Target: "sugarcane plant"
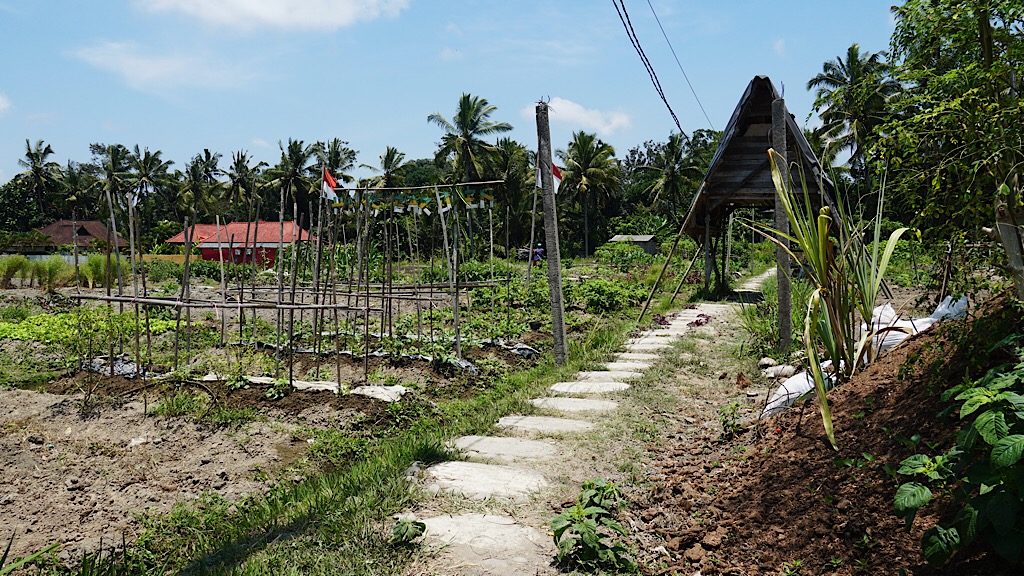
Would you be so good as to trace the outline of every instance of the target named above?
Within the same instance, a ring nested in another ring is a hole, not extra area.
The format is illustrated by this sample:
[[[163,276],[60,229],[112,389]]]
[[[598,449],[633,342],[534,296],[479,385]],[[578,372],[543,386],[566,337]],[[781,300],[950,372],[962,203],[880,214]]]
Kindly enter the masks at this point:
[[[803,341],[825,432],[833,448],[837,448],[827,396],[830,387],[849,380],[857,369],[873,359],[880,329],[872,324],[873,307],[882,286],[884,274],[897,242],[907,228],[899,228],[891,233],[884,249],[880,252],[881,229],[884,204],[884,184],[879,194],[878,206],[872,221],[873,243],[870,252],[865,245],[863,231],[855,226],[839,201],[833,207],[824,202],[819,208],[813,203],[804,174],[800,172],[802,199],[795,190],[784,164],[785,160],[774,150],[769,150],[772,178],[789,223],[790,233],[785,233],[763,226],[762,233],[785,250],[799,264],[813,288],[808,303],[803,332]],[[859,329],[858,315],[867,328]],[[791,245],[803,253],[799,258]]]

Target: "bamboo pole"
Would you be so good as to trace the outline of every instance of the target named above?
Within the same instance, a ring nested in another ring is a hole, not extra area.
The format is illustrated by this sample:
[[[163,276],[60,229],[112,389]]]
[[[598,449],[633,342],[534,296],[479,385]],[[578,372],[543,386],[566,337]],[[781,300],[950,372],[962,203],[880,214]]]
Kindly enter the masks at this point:
[[[684,227],[681,226],[670,249],[669,253],[653,286],[638,317],[637,322],[641,322],[649,307],[651,302],[664,275],[673,258],[676,249],[683,235]]]

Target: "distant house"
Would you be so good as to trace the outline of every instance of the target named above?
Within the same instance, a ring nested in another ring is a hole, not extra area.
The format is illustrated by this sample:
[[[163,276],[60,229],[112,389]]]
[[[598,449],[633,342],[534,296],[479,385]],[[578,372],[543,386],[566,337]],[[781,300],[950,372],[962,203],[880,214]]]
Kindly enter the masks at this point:
[[[61,219],[34,231],[36,240],[32,246],[22,246],[22,250],[28,253],[42,253],[51,252],[58,248],[66,246],[72,246],[77,242],[78,250],[95,250],[105,246],[109,242],[112,249],[114,245],[114,238],[104,223],[97,220],[65,220]],[[123,248],[127,247],[127,242],[118,234],[116,238],[118,247]]]
[[[276,261],[277,251],[281,244],[288,246],[294,241],[305,242],[313,238],[307,230],[301,228],[293,221],[284,221],[284,236],[281,235],[281,222],[261,221],[257,222],[235,222],[221,225],[219,229],[216,224],[197,224],[166,240],[167,244],[185,246],[186,233],[191,230],[193,246],[198,247],[202,259],[219,261],[222,255],[225,262],[238,263],[254,263],[269,267]]]
[[[655,235],[615,235],[608,241],[611,242],[632,244],[640,247],[649,254],[653,255],[657,254],[660,248],[655,239]]]

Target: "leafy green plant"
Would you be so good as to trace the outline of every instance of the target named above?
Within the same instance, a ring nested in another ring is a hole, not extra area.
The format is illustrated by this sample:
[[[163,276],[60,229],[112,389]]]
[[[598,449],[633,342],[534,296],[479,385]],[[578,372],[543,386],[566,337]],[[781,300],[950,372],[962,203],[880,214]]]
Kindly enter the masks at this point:
[[[986,542],[1001,556],[1014,564],[1024,559],[1024,515],[1020,514],[1024,506],[1024,349],[1019,347],[1014,350],[1017,362],[991,369],[979,379],[955,386],[944,392],[943,399],[959,402],[959,416],[963,426],[952,449],[934,457],[918,453],[903,460],[897,473],[914,479],[899,486],[894,497],[894,509],[910,526],[919,510],[935,499],[935,491],[948,494],[960,508],[951,521],[931,528],[922,537],[922,552],[930,563],[943,564],[960,549],[976,541]]]
[[[781,576],[797,576],[800,574],[803,567],[803,561],[799,559],[795,559],[783,563],[780,573]]]
[[[424,522],[412,519],[399,519],[392,528],[392,533],[390,541],[391,545],[407,546],[411,544],[418,538],[424,534],[426,530],[426,525]]]
[[[654,258],[639,246],[622,242],[611,242],[598,247],[594,254],[595,259],[599,262],[616,269],[621,272],[626,272],[648,266],[653,262]]]
[[[592,480],[584,484],[575,504],[556,516],[552,521],[551,526],[559,564],[568,568],[576,568],[588,571],[603,570],[612,570],[635,573],[637,565],[630,551],[618,538],[627,536],[625,529],[613,516],[622,507],[622,498],[616,486],[603,480]]]
[[[721,435],[723,439],[728,439],[736,436],[743,429],[740,423],[739,415],[740,403],[734,401],[719,407],[718,412],[719,420],[722,427],[722,431]]]
[[[603,278],[591,278],[573,286],[570,295],[571,302],[581,306],[589,312],[603,313],[614,312],[638,305],[647,295],[642,286],[627,282],[610,280]]]
[[[272,401],[280,400],[289,394],[291,390],[291,385],[287,379],[277,379],[267,389],[264,393],[265,398]]]

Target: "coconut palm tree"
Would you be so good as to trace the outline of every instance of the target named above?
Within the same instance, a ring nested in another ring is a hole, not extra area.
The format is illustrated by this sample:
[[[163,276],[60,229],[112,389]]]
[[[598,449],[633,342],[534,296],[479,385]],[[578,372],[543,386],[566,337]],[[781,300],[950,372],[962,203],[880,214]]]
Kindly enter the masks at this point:
[[[555,154],[564,164],[563,177],[559,192],[578,201],[583,217],[584,237],[583,251],[584,255],[590,254],[590,218],[592,210],[603,200],[607,199],[619,185],[620,171],[614,148],[601,140],[595,134],[578,131],[573,136],[566,150],[560,150]]]
[[[261,200],[260,195],[263,173],[268,164],[262,161],[251,165],[252,159],[246,151],[242,150],[233,153],[231,165],[225,172],[227,179],[225,198],[229,206],[229,210],[236,220],[241,217],[251,221],[255,203]]]
[[[221,199],[220,192],[221,184],[217,178],[223,173],[218,166],[221,155],[217,153],[213,153],[208,149],[204,149],[203,153],[195,155],[186,165],[185,170],[178,179],[180,182],[179,209],[193,224],[215,212]]]
[[[497,140],[492,158],[491,173],[493,177],[505,181],[500,186],[501,193],[500,200],[504,213],[505,251],[507,255],[510,249],[511,221],[523,222],[530,209],[529,202],[529,193],[535,185],[528,150],[521,143],[506,137]],[[516,235],[518,241],[521,235]]]
[[[460,98],[454,117],[450,121],[438,112],[428,115],[428,122],[435,124],[445,131],[436,154],[436,159],[445,161],[453,160],[455,165],[455,173],[464,176],[468,182],[477,179],[483,172],[488,155],[494,148],[483,140],[484,137],[511,131],[512,127],[509,123],[492,121],[489,117],[498,109],[485,99],[464,93]]]
[[[27,138],[25,144],[25,157],[18,160],[18,164],[25,169],[21,174],[23,179],[26,183],[41,215],[50,215],[51,199],[60,187],[61,168],[58,163],[50,159],[54,152],[51,146],[42,140],[37,140],[33,146]]]
[[[298,211],[306,206],[309,193],[314,186],[313,181],[319,182],[319,174],[312,175],[310,169],[311,162],[315,155],[316,149],[315,144],[306,145],[302,140],[289,139],[287,145],[279,142],[281,157],[277,165],[271,168],[268,173],[271,179],[269,184],[280,191],[280,199],[281,203],[280,216],[283,222],[285,206],[288,198],[292,198],[295,207],[293,217],[298,218]]]
[[[348,142],[335,138],[325,143],[319,142],[315,144],[315,154],[321,165],[329,170],[337,180],[346,183],[351,183],[354,179],[348,172],[354,168],[357,156],[357,152],[348,146]]]
[[[884,52],[862,52],[858,44],[854,43],[848,49],[845,59],[841,56],[823,63],[822,71],[807,82],[807,90],[816,90],[815,110],[819,113],[824,124],[817,130],[826,142],[826,149],[834,148],[834,152],[850,151],[849,163],[854,173],[864,175],[865,163],[864,154],[876,127],[880,126],[886,119],[886,100],[900,89],[900,84],[890,76]]]

